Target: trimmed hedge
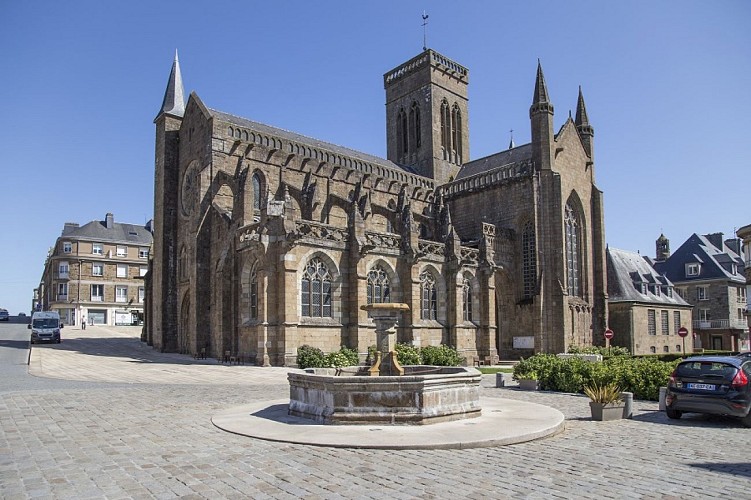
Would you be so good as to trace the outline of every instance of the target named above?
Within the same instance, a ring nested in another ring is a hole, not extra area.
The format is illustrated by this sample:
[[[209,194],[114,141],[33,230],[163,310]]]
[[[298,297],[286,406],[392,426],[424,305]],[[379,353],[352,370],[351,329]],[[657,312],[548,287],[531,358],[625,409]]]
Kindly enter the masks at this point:
[[[308,368],[337,368],[345,366],[354,366],[359,364],[359,358],[358,354],[355,350],[342,346],[339,351],[326,354],[325,355],[321,349],[306,345],[298,347],[296,361],[299,368],[303,369]]]
[[[550,354],[538,354],[520,362],[514,368],[513,379],[518,380],[522,374],[530,372],[536,373],[540,389],[559,392],[582,393],[585,385],[596,384],[601,385],[614,383],[623,391],[633,392],[635,399],[658,401],[660,387],[666,386],[670,375],[679,361],[665,362],[652,358],[634,358],[621,355],[608,358],[601,363],[588,362],[578,358],[562,359]]]
[[[431,346],[427,346],[420,348],[414,346],[410,344],[400,343],[396,343],[395,347],[398,362],[403,365],[421,365],[444,366],[460,366],[464,363],[464,358],[460,356],[455,348],[447,345]]]
[[[455,348],[446,345],[430,346],[419,348],[410,344],[398,343],[395,346],[399,363],[405,365],[461,366],[464,361]],[[298,347],[296,361],[299,368],[316,368],[354,366],[359,365],[359,356],[355,350],[342,346],[339,351],[326,354],[320,349],[307,345]],[[369,346],[368,351],[368,357],[369,363],[374,362],[376,346]]]

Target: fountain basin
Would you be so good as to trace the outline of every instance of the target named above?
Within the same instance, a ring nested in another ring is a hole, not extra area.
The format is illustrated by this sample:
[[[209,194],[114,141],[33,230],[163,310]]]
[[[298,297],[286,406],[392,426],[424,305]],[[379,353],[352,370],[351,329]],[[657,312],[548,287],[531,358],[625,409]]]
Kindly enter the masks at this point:
[[[476,417],[480,416],[479,392],[481,373],[473,368],[465,367],[440,367],[415,365],[404,367],[405,375],[372,377],[366,376],[368,368],[350,367],[340,370],[332,368],[311,368],[302,373],[288,373],[290,391],[289,414],[310,419],[323,424],[402,424],[421,425]],[[336,375],[342,371],[351,375]]]

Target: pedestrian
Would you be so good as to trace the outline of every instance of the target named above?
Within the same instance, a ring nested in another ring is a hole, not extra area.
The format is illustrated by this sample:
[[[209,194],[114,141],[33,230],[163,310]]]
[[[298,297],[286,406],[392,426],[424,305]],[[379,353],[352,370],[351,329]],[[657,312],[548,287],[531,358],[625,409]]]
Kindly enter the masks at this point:
[[[83,330],[87,329],[86,328],[86,319],[85,315],[82,315],[81,328]]]

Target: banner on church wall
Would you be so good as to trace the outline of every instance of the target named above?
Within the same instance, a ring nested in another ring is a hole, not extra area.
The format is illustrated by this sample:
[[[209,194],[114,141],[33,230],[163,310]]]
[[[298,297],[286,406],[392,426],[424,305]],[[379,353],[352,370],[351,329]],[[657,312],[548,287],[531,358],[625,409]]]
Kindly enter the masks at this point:
[[[524,337],[518,336],[520,337],[513,337],[513,349],[534,349],[534,336],[522,336]]]

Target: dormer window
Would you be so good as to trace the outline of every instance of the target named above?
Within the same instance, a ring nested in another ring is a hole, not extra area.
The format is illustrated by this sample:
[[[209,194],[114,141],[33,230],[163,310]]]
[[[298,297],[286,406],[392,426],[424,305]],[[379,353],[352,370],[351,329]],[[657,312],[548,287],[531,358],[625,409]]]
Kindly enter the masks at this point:
[[[700,265],[697,263],[688,263],[690,264],[686,264],[686,277],[692,277],[699,276],[700,272]]]
[[[669,298],[673,298],[673,287],[669,286],[667,288],[667,295]]]

